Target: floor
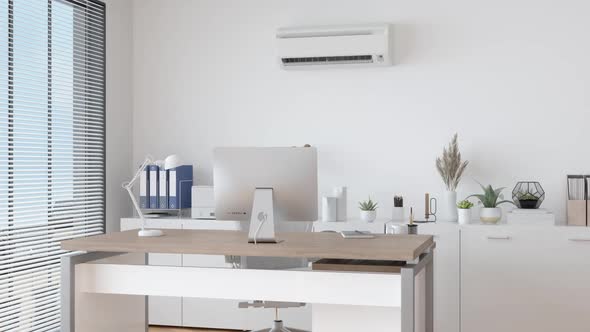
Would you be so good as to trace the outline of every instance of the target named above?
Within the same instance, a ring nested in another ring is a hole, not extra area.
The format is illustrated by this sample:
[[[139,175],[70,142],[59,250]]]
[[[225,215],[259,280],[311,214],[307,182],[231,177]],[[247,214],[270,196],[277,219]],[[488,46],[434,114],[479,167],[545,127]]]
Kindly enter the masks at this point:
[[[152,326],[149,328],[149,332],[235,332],[232,330],[223,330],[203,329],[184,328],[170,327],[156,326]]]

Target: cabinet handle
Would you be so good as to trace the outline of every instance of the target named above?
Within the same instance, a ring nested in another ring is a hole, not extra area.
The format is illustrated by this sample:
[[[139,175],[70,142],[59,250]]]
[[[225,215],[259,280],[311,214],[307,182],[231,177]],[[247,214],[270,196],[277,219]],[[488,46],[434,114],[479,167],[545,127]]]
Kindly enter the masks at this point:
[[[590,242],[590,238],[570,238],[569,241],[574,242]]]
[[[512,238],[509,236],[487,236],[487,239],[490,240],[509,240]]]

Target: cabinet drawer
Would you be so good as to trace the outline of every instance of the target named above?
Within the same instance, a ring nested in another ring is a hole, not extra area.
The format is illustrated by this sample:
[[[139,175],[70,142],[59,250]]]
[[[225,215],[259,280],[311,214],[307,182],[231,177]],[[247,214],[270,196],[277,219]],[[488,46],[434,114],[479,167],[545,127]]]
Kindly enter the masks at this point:
[[[148,264],[158,266],[182,266],[182,254],[164,254],[152,253],[148,255]]]
[[[590,318],[587,314],[587,300],[590,296],[590,253],[590,233],[587,229],[566,227],[474,226],[464,227],[461,234],[462,283],[462,332],[531,331],[540,332],[559,331],[565,328],[569,331],[586,331],[590,323]]]
[[[230,268],[233,266],[225,261],[225,256],[221,255],[208,255],[188,254],[184,254],[183,257],[182,266],[191,267],[203,267],[226,268]]]
[[[248,309],[242,309],[238,308],[238,300],[202,299],[198,298],[183,298],[182,314],[183,316],[183,327],[190,327],[209,328],[218,329],[224,329],[247,330],[247,317]]]
[[[148,307],[149,319],[149,323],[153,325],[181,326],[182,322],[182,298],[177,297],[149,296]]]

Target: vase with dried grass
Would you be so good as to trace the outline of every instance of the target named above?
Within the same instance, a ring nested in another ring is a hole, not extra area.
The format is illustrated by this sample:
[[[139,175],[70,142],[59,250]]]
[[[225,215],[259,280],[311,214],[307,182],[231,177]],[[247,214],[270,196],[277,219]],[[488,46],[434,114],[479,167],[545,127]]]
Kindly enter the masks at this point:
[[[446,187],[446,191],[444,192],[440,201],[440,206],[437,219],[441,221],[456,222],[458,218],[456,205],[457,203],[457,197],[456,190],[463,174],[469,162],[462,159],[458,144],[458,135],[455,134],[448,146],[444,148],[442,156],[436,159],[436,167]]]

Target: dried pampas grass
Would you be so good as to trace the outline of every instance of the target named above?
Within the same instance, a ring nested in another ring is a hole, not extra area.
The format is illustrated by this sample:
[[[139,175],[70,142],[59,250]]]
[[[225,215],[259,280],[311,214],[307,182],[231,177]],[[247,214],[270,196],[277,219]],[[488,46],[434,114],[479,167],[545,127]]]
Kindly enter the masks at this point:
[[[455,191],[460,181],[465,169],[469,163],[468,161],[462,161],[458,145],[458,136],[456,133],[446,149],[444,147],[442,156],[436,159],[436,167],[444,183],[449,191]]]

